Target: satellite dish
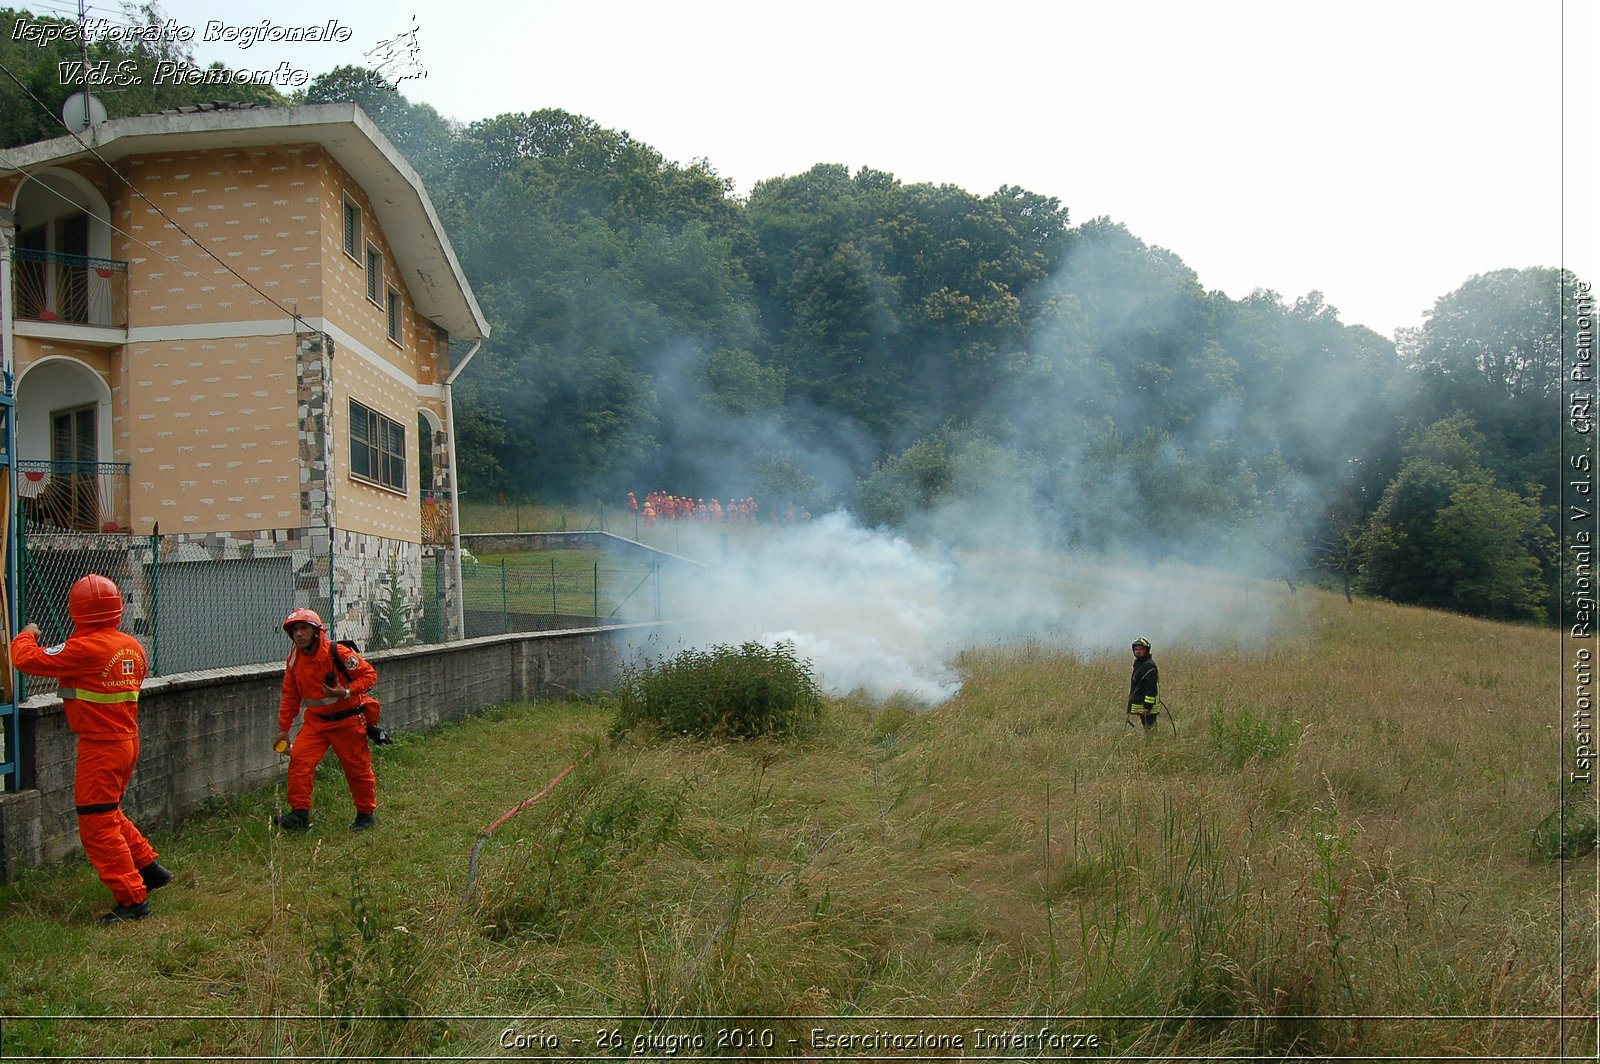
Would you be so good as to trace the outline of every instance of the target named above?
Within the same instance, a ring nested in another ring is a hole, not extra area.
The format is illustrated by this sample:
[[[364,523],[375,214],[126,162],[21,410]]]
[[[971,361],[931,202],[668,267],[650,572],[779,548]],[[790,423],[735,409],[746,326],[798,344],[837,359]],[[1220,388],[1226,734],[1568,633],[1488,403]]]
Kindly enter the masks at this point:
[[[62,118],[67,127],[74,133],[82,132],[91,126],[104,123],[107,119],[107,113],[103,104],[90,93],[75,93],[66,100],[62,112]]]

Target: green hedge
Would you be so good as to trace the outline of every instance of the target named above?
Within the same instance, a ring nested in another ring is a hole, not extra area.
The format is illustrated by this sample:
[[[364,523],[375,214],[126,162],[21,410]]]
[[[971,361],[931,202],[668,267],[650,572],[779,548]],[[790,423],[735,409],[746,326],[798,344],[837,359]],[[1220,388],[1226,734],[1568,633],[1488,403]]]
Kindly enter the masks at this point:
[[[793,643],[782,642],[770,647],[748,641],[735,648],[724,645],[685,651],[670,659],[625,667],[616,691],[619,707],[612,731],[615,736],[643,728],[664,736],[746,739],[759,736],[796,737],[811,733],[821,718],[822,694],[812,675],[811,662],[798,658]]]

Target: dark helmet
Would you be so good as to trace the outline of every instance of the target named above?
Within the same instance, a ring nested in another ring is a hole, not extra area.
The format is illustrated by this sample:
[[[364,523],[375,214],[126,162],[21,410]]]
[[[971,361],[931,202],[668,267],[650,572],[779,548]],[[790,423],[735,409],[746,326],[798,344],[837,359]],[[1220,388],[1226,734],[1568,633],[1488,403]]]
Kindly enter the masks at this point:
[[[1142,646],[1148,654],[1151,650],[1151,644],[1149,640],[1141,636],[1135,639],[1131,645],[1134,650]]]

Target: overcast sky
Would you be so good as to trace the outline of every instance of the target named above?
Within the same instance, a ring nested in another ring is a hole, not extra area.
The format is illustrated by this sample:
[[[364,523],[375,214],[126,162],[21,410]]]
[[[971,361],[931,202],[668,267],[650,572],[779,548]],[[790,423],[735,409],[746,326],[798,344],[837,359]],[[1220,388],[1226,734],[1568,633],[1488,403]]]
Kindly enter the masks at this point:
[[[1600,3],[1595,0],[1056,0],[1049,2],[678,0],[275,0],[271,3],[161,0],[164,13],[195,32],[196,59],[252,69],[288,64],[316,75],[342,63],[387,67],[406,96],[458,121],[558,107],[630,133],[678,163],[704,157],[745,194],[759,179],[802,172],[820,161],[888,171],[905,182],[950,183],[982,195],[1008,183],[1059,198],[1075,223],[1106,215],[1186,261],[1205,286],[1240,298],[1259,286],[1292,298],[1319,289],[1346,320],[1385,334],[1420,323],[1433,302],[1475,274],[1506,267],[1562,266],[1600,282],[1600,148]],[[236,27],[324,24],[331,17],[351,32],[347,43],[238,44],[202,41],[210,19]],[[385,60],[379,47],[415,29],[415,53]],[[37,12],[76,15],[75,2],[18,3]],[[99,2],[89,14],[122,18],[116,6]]]

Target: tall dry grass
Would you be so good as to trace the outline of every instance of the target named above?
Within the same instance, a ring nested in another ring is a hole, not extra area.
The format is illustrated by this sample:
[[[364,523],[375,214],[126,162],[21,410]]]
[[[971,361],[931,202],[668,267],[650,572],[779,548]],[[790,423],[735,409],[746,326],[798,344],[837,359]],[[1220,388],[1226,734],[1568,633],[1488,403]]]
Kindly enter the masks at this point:
[[[715,1039],[732,1028],[773,1044],[726,1048],[725,1055],[813,1054],[811,1031],[950,1031],[1051,1029],[1095,1034],[1099,1045],[1076,1054],[1162,1059],[1243,1053],[1508,1057],[1587,1052],[1596,1032],[1594,860],[1557,863],[1530,853],[1529,832],[1557,806],[1562,736],[1554,633],[1258,584],[1248,611],[1271,602],[1276,631],[1205,650],[1156,646],[1175,731],[1127,729],[1120,710],[1129,659],[1042,643],[976,648],[961,658],[962,693],[934,711],[852,697],[831,702],[819,735],[803,742],[604,741],[612,711],[603,703],[511,708],[387,750],[379,764],[385,805],[377,838],[327,833],[291,844],[262,825],[271,796],[242,801],[168,848],[184,879],[159,897],[160,917],[101,938],[102,958],[90,963],[79,919],[98,888],[82,869],[45,872],[0,896],[0,944],[15,951],[26,936],[33,964],[0,972],[0,990],[18,1013],[95,1011],[135,984],[147,1011],[172,1015],[207,1007],[242,1019],[82,1034],[71,1046],[220,1053],[263,1044],[283,1053],[503,1053],[506,1034],[616,1039],[619,1056],[649,1036]],[[497,829],[468,889],[465,858],[479,829],[569,764],[578,766],[549,796]],[[59,1037],[70,1028],[8,1024],[8,1039]],[[317,802],[338,807],[342,784],[330,779]],[[363,1020],[385,1012],[432,1019]]]
[[[629,958],[601,941],[569,962],[580,968],[607,958],[629,974],[585,1006],[634,1012],[804,1014],[1101,1016],[1122,1052],[1290,1051],[1507,1054],[1570,1051],[1587,1035],[1538,1018],[1574,1006],[1592,1012],[1595,991],[1593,886],[1583,867],[1563,867],[1529,855],[1529,833],[1559,802],[1560,741],[1554,634],[1326,595],[1256,588],[1255,595],[1279,594],[1285,631],[1255,647],[1160,655],[1175,731],[1130,731],[1118,710],[1129,662],[1036,644],[975,650],[964,657],[962,695],[931,713],[845,701],[835,706],[829,736],[802,747],[665,745],[630,748],[609,779],[667,785],[689,779],[671,841],[606,879],[638,940]],[[1564,969],[1559,961],[1563,915],[1569,932]]]

